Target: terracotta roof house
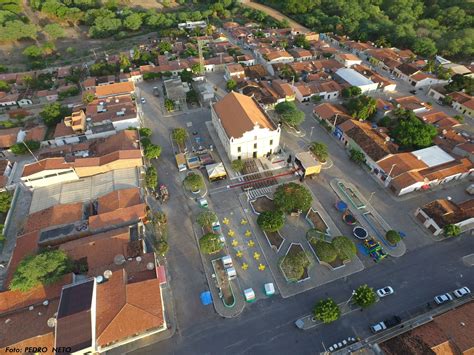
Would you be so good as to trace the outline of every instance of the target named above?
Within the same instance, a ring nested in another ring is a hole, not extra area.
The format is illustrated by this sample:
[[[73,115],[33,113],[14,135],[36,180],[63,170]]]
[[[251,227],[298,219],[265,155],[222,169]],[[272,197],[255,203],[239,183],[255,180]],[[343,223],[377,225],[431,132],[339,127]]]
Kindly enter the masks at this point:
[[[17,143],[19,132],[20,134],[21,128],[17,127],[18,128],[2,129],[0,131],[0,148],[6,149],[11,147],[12,146]]]
[[[431,111],[421,112],[416,115],[425,123],[433,125],[440,131],[458,126],[460,125],[460,122],[442,111],[430,110]]]
[[[273,123],[265,112],[257,103],[254,99],[239,93],[231,92],[212,106],[211,109],[212,122],[227,153],[231,161],[237,159],[257,158],[275,152],[279,145],[281,128]]]
[[[464,304],[435,317],[429,322],[389,340],[379,344],[384,353],[388,355],[398,355],[402,351],[407,354],[426,354],[449,355],[472,355],[474,351],[474,339],[472,332],[474,325],[474,301]]]
[[[408,82],[409,82],[409,78],[413,75],[420,72],[420,70],[415,66],[409,63],[402,63],[402,64],[396,67],[393,72],[395,76],[396,76]]]
[[[105,85],[95,87],[95,93],[97,98],[104,98],[114,96],[130,94],[134,94],[135,88],[133,82],[124,82],[120,83],[116,83]]]
[[[451,96],[453,100],[453,104],[452,105],[454,109],[455,109],[462,114],[470,118],[474,118],[474,98],[471,96],[463,92],[456,92],[448,95]]]
[[[41,125],[42,126],[37,126],[27,130],[25,138],[26,141],[31,140],[40,142],[44,140],[46,133],[47,128],[45,126]]]
[[[464,178],[470,175],[474,168],[469,159],[463,158],[459,159],[449,154],[436,145],[408,153],[399,153],[381,160],[377,162],[378,167],[375,175],[385,182],[385,186],[389,186],[391,191],[398,196],[418,190],[426,190],[438,185]]]
[[[341,124],[348,120],[351,120],[352,118],[347,112],[345,108],[341,105],[329,103],[324,103],[317,106],[313,109],[313,114],[317,119],[326,121],[330,126],[334,127],[334,125]]]
[[[354,66],[354,65],[358,65],[362,63],[361,59],[355,55],[350,53],[346,54],[347,53],[337,53],[335,56],[335,60],[342,64],[343,66],[348,68]]]
[[[232,79],[235,80],[243,80],[245,77],[245,73],[244,68],[241,64],[237,63],[235,64],[226,64],[225,69],[225,73],[224,75],[227,81],[228,80]]]
[[[276,79],[272,81],[272,88],[277,92],[280,97],[284,98],[285,101],[294,101],[295,99],[295,94],[292,89],[291,85],[287,82],[282,80]]]
[[[416,113],[428,110],[428,108],[426,104],[420,101],[417,97],[412,95],[413,96],[408,96],[397,98],[394,100],[397,107],[400,107],[406,110],[408,110],[412,111]]]
[[[397,152],[398,146],[391,141],[387,134],[383,132],[380,128],[373,128],[370,123],[356,120],[349,120],[337,126],[344,133],[341,139],[346,145],[347,149],[355,149],[363,152],[366,158],[365,162],[369,167],[373,169],[377,167],[376,162]]]
[[[443,233],[443,228],[446,226],[451,224],[460,227],[462,232],[472,229],[474,226],[474,199],[471,199],[458,204],[450,200],[444,199],[438,199],[427,204],[415,211],[415,216],[433,235],[439,235]]]

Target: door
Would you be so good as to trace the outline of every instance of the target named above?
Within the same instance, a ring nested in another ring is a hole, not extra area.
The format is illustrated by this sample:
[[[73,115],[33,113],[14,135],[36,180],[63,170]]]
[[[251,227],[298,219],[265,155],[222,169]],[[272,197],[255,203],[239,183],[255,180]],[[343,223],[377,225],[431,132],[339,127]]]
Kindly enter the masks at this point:
[[[253,158],[257,158],[257,153],[255,150],[253,153]]]

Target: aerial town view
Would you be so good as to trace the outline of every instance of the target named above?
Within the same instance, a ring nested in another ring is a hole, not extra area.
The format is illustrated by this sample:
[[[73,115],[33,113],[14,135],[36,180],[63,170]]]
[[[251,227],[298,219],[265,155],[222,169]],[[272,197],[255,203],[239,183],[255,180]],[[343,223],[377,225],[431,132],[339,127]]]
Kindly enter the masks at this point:
[[[178,355],[249,354],[474,355],[474,49],[474,5],[467,0],[0,0],[0,354],[169,354]]]

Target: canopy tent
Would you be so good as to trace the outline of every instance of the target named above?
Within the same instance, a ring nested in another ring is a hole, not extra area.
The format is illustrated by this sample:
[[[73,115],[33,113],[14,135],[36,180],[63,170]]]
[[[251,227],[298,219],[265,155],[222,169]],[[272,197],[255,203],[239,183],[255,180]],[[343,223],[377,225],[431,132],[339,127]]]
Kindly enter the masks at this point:
[[[341,212],[343,212],[347,209],[348,205],[343,201],[338,201],[336,204],[336,209]]]
[[[206,167],[207,173],[210,181],[212,181],[226,178],[227,176],[226,171],[222,162],[221,163],[217,163],[208,165]]]
[[[213,303],[212,298],[212,296],[210,292],[208,291],[204,291],[206,292],[202,292],[200,296],[201,303],[204,305],[209,305]]]

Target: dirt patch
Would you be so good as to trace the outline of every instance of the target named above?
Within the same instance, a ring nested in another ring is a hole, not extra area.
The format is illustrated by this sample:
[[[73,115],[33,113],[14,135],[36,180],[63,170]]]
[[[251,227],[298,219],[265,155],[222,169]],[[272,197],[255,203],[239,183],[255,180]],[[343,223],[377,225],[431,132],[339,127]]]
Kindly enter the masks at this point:
[[[256,199],[257,200],[251,201],[251,202],[253,209],[258,213],[262,213],[262,212],[274,210],[275,206],[273,200],[265,196],[261,196]]]
[[[222,260],[218,258],[218,260],[213,261],[215,268],[218,283],[220,287],[222,293],[222,297],[223,301],[226,306],[231,307],[235,304],[235,300],[230,283],[227,276]]]
[[[320,231],[325,232],[326,232],[328,227],[322,218],[319,213],[311,209],[308,212],[307,217],[312,223],[314,228]]]
[[[270,244],[275,247],[277,251],[279,250],[285,239],[277,232],[265,232],[265,233]]]

